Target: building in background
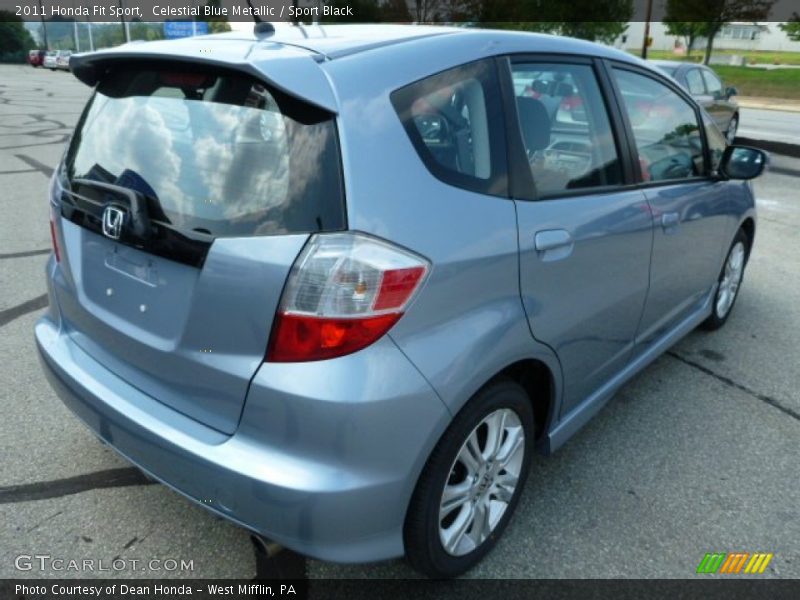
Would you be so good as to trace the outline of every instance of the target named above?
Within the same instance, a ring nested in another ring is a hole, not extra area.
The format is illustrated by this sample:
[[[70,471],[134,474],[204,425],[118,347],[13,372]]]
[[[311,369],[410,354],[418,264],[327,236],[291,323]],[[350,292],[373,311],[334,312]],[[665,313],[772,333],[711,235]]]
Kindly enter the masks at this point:
[[[778,22],[735,22],[724,26],[714,40],[714,50],[780,51],[800,51],[800,42],[791,41],[785,32],[778,27]],[[656,50],[671,51],[677,48],[685,47],[685,40],[680,36],[669,35],[666,31],[666,26],[660,22],[654,22],[650,24],[651,49]],[[624,35],[619,37],[613,44],[617,47],[628,50],[641,50],[644,33],[645,22],[630,22]],[[707,39],[699,36],[694,43],[692,51],[702,53]]]

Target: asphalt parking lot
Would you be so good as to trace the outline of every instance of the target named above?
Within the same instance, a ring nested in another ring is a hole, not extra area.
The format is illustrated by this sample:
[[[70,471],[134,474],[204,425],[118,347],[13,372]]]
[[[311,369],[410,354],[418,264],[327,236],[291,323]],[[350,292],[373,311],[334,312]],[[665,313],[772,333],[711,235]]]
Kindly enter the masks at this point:
[[[774,552],[765,577],[800,578],[800,343],[800,196],[800,160],[773,156],[773,170],[755,183],[760,213],[755,245],[740,297],[727,326],[717,333],[694,332],[626,386],[586,428],[551,458],[537,458],[518,511],[497,549],[468,576],[503,578],[696,577],[695,570],[706,552]],[[48,180],[90,90],[66,73],[0,65],[0,401],[0,578],[78,575],[52,569],[19,571],[14,564],[19,555],[43,554],[68,559],[139,559],[138,566],[110,572],[83,572],[81,576],[253,578],[265,568],[245,531],[218,519],[161,485],[152,485],[97,439],[60,403],[40,372],[31,329],[46,301],[43,267],[50,249],[46,195]],[[413,577],[404,561],[355,566],[334,565],[310,560],[304,566],[308,577]],[[151,559],[192,561],[192,569],[150,571],[140,566]]]

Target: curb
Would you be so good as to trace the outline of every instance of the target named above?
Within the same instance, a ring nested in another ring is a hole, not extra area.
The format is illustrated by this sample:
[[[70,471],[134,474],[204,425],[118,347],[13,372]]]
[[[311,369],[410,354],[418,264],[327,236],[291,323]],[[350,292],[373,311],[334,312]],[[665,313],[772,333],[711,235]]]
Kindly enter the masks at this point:
[[[795,113],[800,112],[800,104],[796,103],[783,104],[779,103],[766,102],[752,101],[737,99],[738,104],[740,108],[777,111],[787,112],[791,112]]]

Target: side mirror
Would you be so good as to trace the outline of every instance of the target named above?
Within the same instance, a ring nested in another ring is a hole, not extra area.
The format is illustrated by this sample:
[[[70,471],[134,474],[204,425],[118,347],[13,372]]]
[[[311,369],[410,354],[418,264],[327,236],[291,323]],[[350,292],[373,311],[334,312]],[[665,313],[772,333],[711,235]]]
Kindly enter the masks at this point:
[[[726,92],[726,98],[730,98],[739,94],[737,88],[730,86],[732,87],[727,87]]]
[[[755,178],[762,174],[768,164],[769,160],[768,154],[761,150],[752,147],[736,146],[728,146],[722,156],[719,169],[722,175],[730,179],[734,179],[747,180]]]

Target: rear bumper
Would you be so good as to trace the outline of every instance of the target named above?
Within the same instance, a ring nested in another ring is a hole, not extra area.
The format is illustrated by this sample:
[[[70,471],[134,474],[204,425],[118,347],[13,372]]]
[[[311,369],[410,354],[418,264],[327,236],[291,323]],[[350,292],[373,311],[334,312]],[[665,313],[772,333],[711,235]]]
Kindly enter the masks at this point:
[[[329,362],[286,365],[265,364],[253,380],[238,430],[230,437],[187,417],[129,385],[82,350],[48,313],[35,325],[35,337],[43,368],[58,395],[98,436],[146,472],[207,509],[301,553],[321,559],[342,562],[362,562],[396,557],[403,553],[402,527],[407,505],[423,463],[450,419],[439,397],[388,337],[362,352]]]

